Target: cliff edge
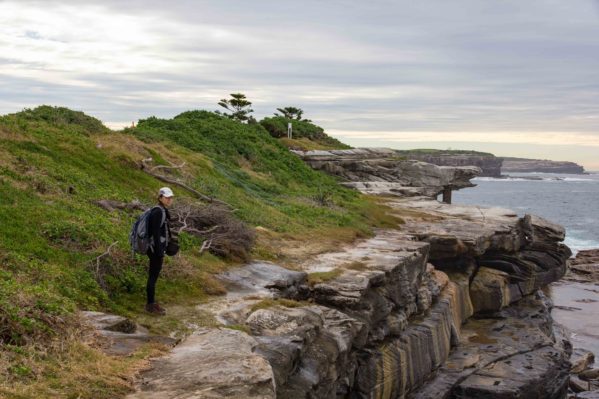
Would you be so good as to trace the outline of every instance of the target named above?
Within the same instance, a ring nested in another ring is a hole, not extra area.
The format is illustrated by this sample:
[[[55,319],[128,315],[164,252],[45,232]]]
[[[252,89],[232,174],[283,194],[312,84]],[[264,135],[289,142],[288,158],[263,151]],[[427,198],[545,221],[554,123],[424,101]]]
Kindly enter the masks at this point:
[[[563,243],[564,228],[530,214],[522,218],[508,210],[442,204],[429,197],[407,197],[391,189],[383,193],[387,205],[406,222],[398,229],[380,229],[373,238],[311,258],[292,271],[270,262],[255,262],[222,274],[219,278],[228,289],[228,298],[201,306],[199,310],[209,312],[230,329],[202,329],[195,332],[166,357],[157,359],[138,382],[137,390],[129,399],[160,398],[172,395],[188,398],[471,398],[563,398],[566,394],[569,370],[567,346],[554,333],[550,313],[551,303],[539,289],[563,277],[570,251]],[[434,166],[425,171],[446,171]]]
[[[530,159],[518,158],[504,157],[501,169],[502,172],[507,172],[516,173],[514,172],[527,173],[533,172],[550,173],[577,174],[584,174],[585,172],[583,167],[573,162]]]

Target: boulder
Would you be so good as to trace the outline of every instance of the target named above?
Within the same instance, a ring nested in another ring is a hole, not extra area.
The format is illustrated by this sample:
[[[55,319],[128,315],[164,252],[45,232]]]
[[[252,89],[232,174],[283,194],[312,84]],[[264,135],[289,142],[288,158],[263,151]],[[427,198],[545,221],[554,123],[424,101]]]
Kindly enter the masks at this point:
[[[574,374],[580,373],[589,368],[594,362],[595,358],[594,354],[590,351],[580,348],[575,348],[572,354],[570,359],[572,364],[570,372]]]
[[[170,354],[153,362],[150,370],[143,372],[135,393],[128,395],[128,399],[160,399],[164,398],[201,399],[233,398],[238,399],[272,399],[276,397],[273,371],[268,361],[254,351],[258,343],[255,339],[240,331],[223,328],[225,329],[202,329],[195,332],[172,350]]]

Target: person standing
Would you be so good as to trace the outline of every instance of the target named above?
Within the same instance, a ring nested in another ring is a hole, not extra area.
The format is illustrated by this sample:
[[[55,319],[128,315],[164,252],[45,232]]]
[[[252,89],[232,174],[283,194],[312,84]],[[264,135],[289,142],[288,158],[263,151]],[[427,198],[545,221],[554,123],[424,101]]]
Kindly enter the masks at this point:
[[[146,311],[153,314],[164,315],[167,311],[155,300],[155,289],[157,281],[161,271],[166,250],[169,241],[171,237],[171,233],[169,225],[170,219],[170,215],[168,209],[172,204],[174,195],[172,191],[169,187],[164,187],[159,190],[158,197],[158,205],[153,208],[149,216],[148,225],[148,230],[150,241],[150,247],[147,252],[149,260],[149,271],[146,289],[147,297]]]

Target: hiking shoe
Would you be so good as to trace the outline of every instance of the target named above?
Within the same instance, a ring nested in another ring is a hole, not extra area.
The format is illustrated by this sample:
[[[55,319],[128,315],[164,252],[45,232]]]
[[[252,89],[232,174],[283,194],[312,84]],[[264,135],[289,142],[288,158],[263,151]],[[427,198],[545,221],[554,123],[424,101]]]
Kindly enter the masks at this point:
[[[146,304],[145,309],[147,312],[152,314],[159,315],[164,315],[166,312],[166,310],[156,303],[152,303],[154,304]]]
[[[166,309],[162,307],[159,303],[154,303],[154,305],[158,312],[162,315],[166,314]]]

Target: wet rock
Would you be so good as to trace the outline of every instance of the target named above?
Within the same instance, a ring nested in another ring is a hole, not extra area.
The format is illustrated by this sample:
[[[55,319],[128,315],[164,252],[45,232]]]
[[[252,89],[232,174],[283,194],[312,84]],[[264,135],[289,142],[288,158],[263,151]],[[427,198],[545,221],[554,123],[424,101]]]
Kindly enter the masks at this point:
[[[273,371],[267,360],[253,352],[258,343],[255,339],[240,331],[225,329],[203,329],[195,332],[172,350],[170,354],[153,362],[150,370],[142,373],[142,378],[136,387],[138,391],[126,397],[129,399],[188,398],[225,398],[272,399],[276,398]]]
[[[570,331],[566,327],[558,323],[553,320],[553,334],[555,342],[555,347],[564,351],[569,358],[571,357],[573,350],[573,346],[570,340],[569,341]]]
[[[593,369],[584,370],[578,374],[579,378],[580,378],[587,381],[590,380],[595,380],[599,379],[599,368],[595,368]]]
[[[581,392],[588,391],[592,388],[591,387],[590,383],[581,379],[574,375],[570,377],[569,383],[569,387],[575,392]]]
[[[599,282],[599,249],[579,251],[574,259],[569,260],[570,272],[577,277],[576,278],[592,282]]]
[[[465,398],[562,398],[566,395],[568,378],[568,363],[563,353],[550,347],[544,347],[531,352],[512,356],[507,360],[500,361],[489,364],[467,378],[457,386],[454,392],[456,397]]]
[[[461,332],[462,340],[452,351],[445,363],[431,380],[411,395],[416,399],[465,398],[485,397],[490,398],[561,398],[567,385],[568,369],[567,353],[554,347],[549,303],[543,295],[539,294],[522,300],[485,319],[469,320],[463,327]],[[540,383],[544,384],[544,388],[535,388]]]
[[[571,370],[570,370],[572,374],[577,374],[589,368],[594,362],[595,358],[594,354],[590,351],[580,348],[575,348],[571,356],[570,360],[572,364]]]
[[[569,396],[569,398],[584,399],[599,399],[599,390],[595,390],[591,391],[583,392],[576,394],[576,396]]]

